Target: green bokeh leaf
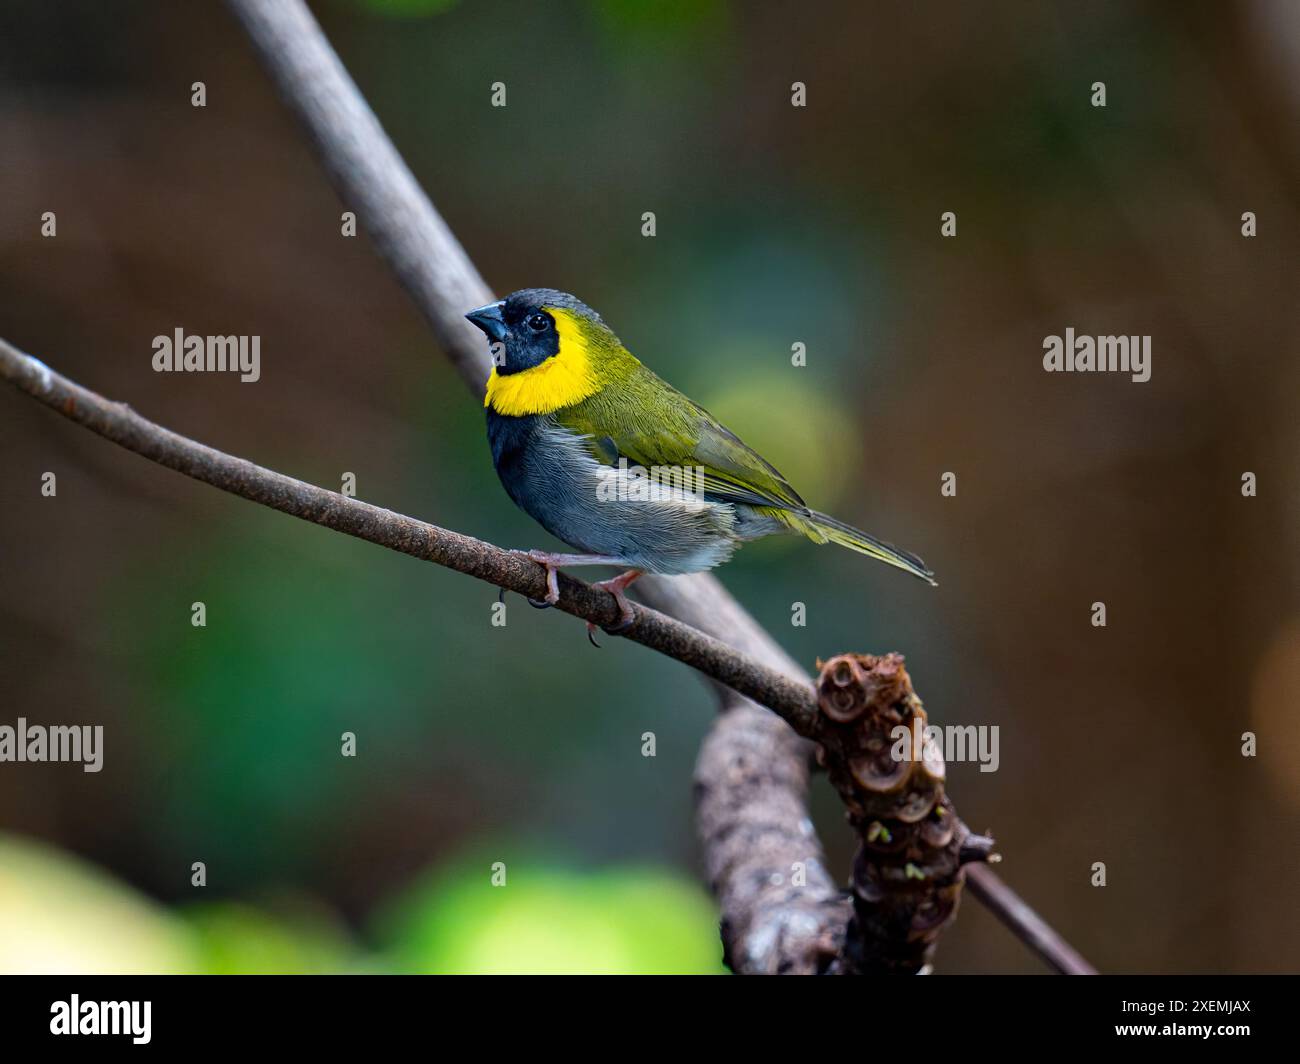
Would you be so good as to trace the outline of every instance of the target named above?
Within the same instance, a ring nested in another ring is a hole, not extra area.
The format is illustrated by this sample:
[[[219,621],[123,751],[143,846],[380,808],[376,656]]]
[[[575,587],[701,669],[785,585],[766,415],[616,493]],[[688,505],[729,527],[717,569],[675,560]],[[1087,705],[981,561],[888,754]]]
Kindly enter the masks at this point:
[[[709,898],[699,887],[665,870],[648,866],[583,871],[535,856],[509,860],[505,886],[491,885],[492,856],[488,850],[434,872],[399,898],[379,919],[380,938],[389,945],[395,968],[411,972],[485,974],[624,974],[647,973],[711,974],[723,972],[716,916]]]

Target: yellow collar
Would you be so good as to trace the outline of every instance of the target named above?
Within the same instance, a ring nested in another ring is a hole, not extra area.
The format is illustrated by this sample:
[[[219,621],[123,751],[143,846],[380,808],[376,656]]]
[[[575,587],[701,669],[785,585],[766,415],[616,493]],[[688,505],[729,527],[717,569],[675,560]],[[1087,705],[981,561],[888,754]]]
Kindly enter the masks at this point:
[[[532,368],[503,376],[494,368],[488,380],[484,405],[503,415],[517,417],[549,413],[578,403],[596,393],[602,385],[585,333],[576,315],[563,308],[547,307],[554,320],[559,338],[558,352]]]

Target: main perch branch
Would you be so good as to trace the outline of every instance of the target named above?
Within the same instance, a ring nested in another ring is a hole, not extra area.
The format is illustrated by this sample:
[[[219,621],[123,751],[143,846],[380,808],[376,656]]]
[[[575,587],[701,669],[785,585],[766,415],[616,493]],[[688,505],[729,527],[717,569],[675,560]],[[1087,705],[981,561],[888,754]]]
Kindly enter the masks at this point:
[[[128,450],[199,481],[295,517],[470,575],[496,586],[538,600],[546,596],[546,574],[540,566],[524,555],[289,477],[179,435],[139,415],[126,404],[109,400],[57,373],[40,361],[0,339],[0,378],[73,421]],[[633,622],[620,635],[680,661],[778,713],[800,735],[810,735],[817,714],[813,688],[743,654],[719,640],[651,608],[633,604]],[[558,609],[605,628],[620,623],[620,611],[612,595],[560,573]]]

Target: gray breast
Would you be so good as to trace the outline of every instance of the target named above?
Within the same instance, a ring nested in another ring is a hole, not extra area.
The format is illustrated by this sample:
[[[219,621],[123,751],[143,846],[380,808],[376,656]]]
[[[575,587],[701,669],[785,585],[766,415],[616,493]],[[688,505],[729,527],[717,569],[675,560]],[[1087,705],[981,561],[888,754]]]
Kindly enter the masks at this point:
[[[604,465],[593,457],[586,440],[545,417],[504,418],[489,411],[489,434],[497,471],[514,501],[552,534],[584,552],[618,557],[627,566],[670,575],[709,569],[728,559],[738,543],[735,507],[704,498],[678,470],[641,471],[626,464]]]

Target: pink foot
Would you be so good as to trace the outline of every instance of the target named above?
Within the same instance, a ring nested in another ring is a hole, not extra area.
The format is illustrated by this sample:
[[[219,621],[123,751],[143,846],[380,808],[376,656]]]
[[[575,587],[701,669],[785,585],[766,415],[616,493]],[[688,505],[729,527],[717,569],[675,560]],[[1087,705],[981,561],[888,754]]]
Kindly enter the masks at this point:
[[[613,596],[620,611],[620,621],[615,625],[604,630],[609,634],[619,634],[627,630],[635,621],[635,614],[624,592],[626,588],[644,574],[641,570],[631,569],[611,579],[593,583],[591,587],[607,591]],[[588,620],[587,627],[589,641],[595,646],[600,647],[595,638],[596,625]]]

